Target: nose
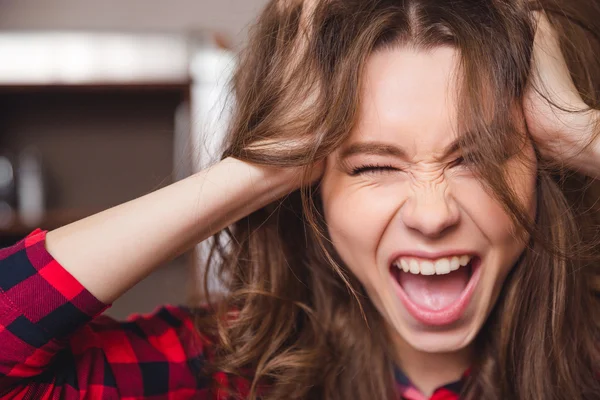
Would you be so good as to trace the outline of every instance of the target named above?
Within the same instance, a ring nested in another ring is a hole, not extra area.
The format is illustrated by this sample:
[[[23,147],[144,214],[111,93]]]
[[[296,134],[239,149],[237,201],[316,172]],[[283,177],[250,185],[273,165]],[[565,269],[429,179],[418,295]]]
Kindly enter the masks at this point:
[[[423,235],[432,238],[440,237],[441,236],[459,223],[460,217],[460,212],[458,206],[449,191],[446,185],[432,185],[434,184],[412,190],[412,195],[407,198],[401,209],[401,217],[405,225],[409,228],[418,231]]]

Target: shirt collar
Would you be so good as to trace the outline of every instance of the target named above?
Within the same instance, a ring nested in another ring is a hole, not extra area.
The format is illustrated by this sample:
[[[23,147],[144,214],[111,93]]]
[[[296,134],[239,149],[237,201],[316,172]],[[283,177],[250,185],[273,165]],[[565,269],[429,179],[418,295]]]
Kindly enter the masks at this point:
[[[394,369],[394,376],[400,399],[407,400],[451,400],[458,399],[467,379],[471,372],[470,368],[466,370],[458,381],[452,382],[442,386],[436,389],[431,397],[427,397],[419,391],[399,367],[395,366]]]

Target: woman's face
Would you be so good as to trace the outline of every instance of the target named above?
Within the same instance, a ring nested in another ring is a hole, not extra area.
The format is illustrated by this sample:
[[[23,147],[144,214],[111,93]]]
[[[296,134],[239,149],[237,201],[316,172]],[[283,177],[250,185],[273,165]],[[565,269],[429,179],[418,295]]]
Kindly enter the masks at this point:
[[[468,345],[479,331],[497,299],[506,276],[524,249],[526,243],[517,239],[510,219],[499,203],[492,198],[469,167],[460,162],[460,154],[452,145],[457,137],[457,51],[446,46],[427,51],[402,48],[377,52],[371,56],[365,72],[358,125],[344,145],[328,157],[322,184],[322,200],[329,233],[338,254],[360,281],[398,339],[421,351],[442,352],[458,350]],[[509,181],[532,216],[535,212],[536,159],[529,143],[521,154],[510,159],[506,164]]]

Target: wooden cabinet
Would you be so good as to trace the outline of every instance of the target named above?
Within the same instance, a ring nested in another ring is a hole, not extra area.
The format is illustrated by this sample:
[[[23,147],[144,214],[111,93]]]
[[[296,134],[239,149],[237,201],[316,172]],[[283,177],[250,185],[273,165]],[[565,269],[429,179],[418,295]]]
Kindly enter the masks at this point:
[[[172,182],[174,166],[179,162],[174,155],[177,112],[189,104],[192,87],[190,68],[195,41],[185,35],[167,34],[134,34],[99,32],[2,32],[0,36],[0,53],[4,55],[0,70],[0,152],[16,156],[25,149],[32,148],[40,155],[44,175],[45,215],[34,227],[17,217],[10,225],[0,227],[0,242],[5,245],[17,240],[36,227],[51,229],[142,195]],[[189,136],[189,120],[185,125],[188,132],[177,132]]]
[[[47,213],[39,227],[51,229],[142,195],[172,182],[174,133],[176,109],[188,101],[189,85],[173,85],[92,87],[88,86],[18,87],[0,87],[0,147],[15,155],[24,148],[35,147],[41,156],[44,176]],[[17,237],[27,233],[32,227],[24,225],[17,219],[13,226],[1,230],[0,235]]]

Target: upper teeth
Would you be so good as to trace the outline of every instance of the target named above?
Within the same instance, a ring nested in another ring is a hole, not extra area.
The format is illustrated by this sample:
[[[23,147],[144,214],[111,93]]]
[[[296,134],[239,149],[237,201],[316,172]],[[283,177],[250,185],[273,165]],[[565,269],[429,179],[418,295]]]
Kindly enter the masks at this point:
[[[434,260],[423,260],[407,257],[399,257],[393,264],[397,267],[405,272],[409,272],[413,274],[431,275],[438,274],[447,274],[458,269],[461,266],[466,266],[470,261],[472,257],[468,255],[464,255],[460,256],[455,256],[447,258],[441,258]]]

